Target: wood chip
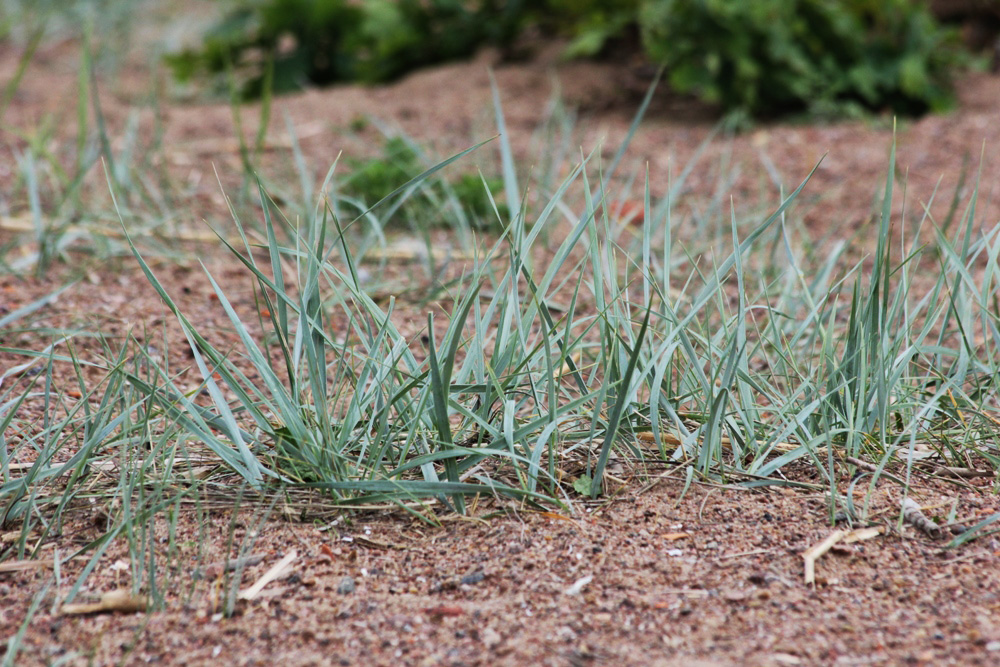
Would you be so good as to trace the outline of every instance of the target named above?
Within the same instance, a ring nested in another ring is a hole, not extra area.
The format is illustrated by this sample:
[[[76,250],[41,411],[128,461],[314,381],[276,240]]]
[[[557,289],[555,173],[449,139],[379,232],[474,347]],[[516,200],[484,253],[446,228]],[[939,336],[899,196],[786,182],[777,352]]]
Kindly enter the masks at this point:
[[[80,615],[96,613],[117,612],[127,613],[144,612],[148,605],[148,598],[144,595],[135,595],[126,589],[119,589],[102,594],[99,602],[91,603],[76,603],[63,605],[60,610],[63,615]]]
[[[424,612],[433,619],[439,619],[445,617],[455,617],[463,615],[465,612],[462,607],[455,605],[442,605],[444,604],[424,609]]]

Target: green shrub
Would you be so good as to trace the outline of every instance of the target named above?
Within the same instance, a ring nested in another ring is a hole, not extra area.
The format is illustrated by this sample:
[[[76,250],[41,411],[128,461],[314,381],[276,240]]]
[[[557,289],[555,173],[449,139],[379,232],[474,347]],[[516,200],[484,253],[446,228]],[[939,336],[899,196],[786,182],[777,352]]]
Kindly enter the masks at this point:
[[[666,66],[671,86],[677,91],[693,93],[730,111],[743,112],[756,116],[801,111],[840,113],[861,108],[915,114],[947,107],[953,101],[947,73],[956,60],[953,35],[938,26],[924,4],[910,0],[755,0],[751,2],[732,2],[728,0],[649,0],[642,5],[641,20],[645,47],[652,58]]]
[[[486,178],[485,186],[480,175],[466,173],[453,180],[437,177],[427,180],[417,192],[405,202],[400,212],[408,218],[422,223],[439,219],[438,210],[452,200],[465,212],[473,226],[479,228],[489,228],[498,226],[497,212],[505,222],[510,212],[504,204],[496,202],[498,211],[494,212],[491,197],[498,199],[503,191],[502,181],[497,178]],[[367,159],[349,159],[348,164],[350,171],[343,181],[342,193],[366,206],[372,205],[394,190],[425,171],[428,167],[412,144],[402,137],[393,137],[386,141],[381,156]],[[394,219],[388,223],[399,222]]]
[[[274,90],[281,92],[309,85],[325,85],[343,81],[382,82],[391,80],[413,69],[469,55],[484,44],[506,44],[518,33],[522,1],[484,0],[367,0],[362,3],[345,0],[261,0],[241,3],[205,36],[203,47],[168,56],[167,60],[181,81],[200,73],[219,74],[230,70],[246,74],[242,92],[249,97],[260,95],[268,61],[274,64]]]
[[[243,74],[245,95],[258,95],[272,65],[274,88],[278,91],[344,81],[381,82],[391,80],[415,68],[469,55],[483,45],[508,46],[529,24],[569,39],[568,56],[599,56],[610,42],[629,43],[628,37],[641,29],[642,46],[652,61],[665,63],[670,84],[675,90],[696,95],[732,113],[757,117],[805,111],[827,115],[888,110],[910,116],[947,107],[952,100],[948,71],[957,61],[957,39],[937,24],[924,3],[914,0],[547,0],[396,0],[245,0],[206,37],[203,48],[170,57],[170,62],[181,79],[203,71],[218,73],[230,70]]]
[[[642,4],[642,0],[544,0],[536,11],[538,22],[550,30],[571,39],[565,50],[566,57],[592,57],[601,54],[609,42],[620,37],[636,24],[639,10]]]

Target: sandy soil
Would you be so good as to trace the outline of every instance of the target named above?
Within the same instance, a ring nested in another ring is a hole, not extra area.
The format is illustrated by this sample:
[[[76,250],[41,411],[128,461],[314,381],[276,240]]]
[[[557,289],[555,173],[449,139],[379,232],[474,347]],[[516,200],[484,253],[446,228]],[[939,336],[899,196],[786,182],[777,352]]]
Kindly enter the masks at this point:
[[[296,552],[292,566],[256,600],[238,602],[231,618],[220,613],[234,577],[222,571],[232,512],[215,511],[203,522],[185,512],[177,533],[199,537],[177,553],[166,609],[153,613],[67,617],[51,613],[49,600],[30,625],[19,664],[43,664],[74,653],[68,664],[143,664],[436,665],[538,664],[553,665],[793,665],[837,664],[996,665],[1000,634],[996,620],[1000,604],[1000,543],[989,539],[958,550],[941,549],[942,543],[908,530],[839,548],[819,561],[816,586],[803,584],[803,552],[831,532],[822,495],[790,491],[754,492],[696,486],[681,500],[682,482],[666,478],[651,492],[627,495],[573,516],[506,509],[486,518],[444,517],[436,527],[393,513],[360,513],[332,522],[258,521],[249,511],[235,519],[234,544],[247,544],[248,532],[257,534],[242,555],[260,556],[240,572],[243,590],[285,555]],[[0,583],[0,630],[11,635],[48,571],[7,574]],[[994,497],[945,485],[918,483],[914,496],[928,506],[958,500],[962,515],[975,518],[991,510]],[[88,580],[87,591],[105,591],[127,584],[127,551],[113,547]],[[42,550],[44,557],[97,537],[97,527],[84,519]],[[874,502],[878,525],[894,524],[898,500],[892,491],[881,491]],[[82,564],[74,561],[64,568],[63,594]]]
[[[836,550],[819,561],[816,586],[803,583],[803,551],[833,531],[823,494],[805,491],[752,491],[695,484],[681,499],[682,483],[670,476],[639,494],[647,479],[637,470],[629,492],[566,517],[484,500],[470,518],[440,516],[435,526],[392,511],[258,521],[260,510],[183,512],[177,527],[181,540],[162,610],[151,613],[62,617],[48,596],[28,628],[17,664],[186,664],[629,665],[998,664],[1000,654],[1000,542],[987,538],[955,551],[911,528],[897,534],[898,489],[887,482],[874,495],[873,518],[886,534]],[[492,55],[415,74],[392,86],[311,91],[275,101],[271,136],[280,144],[285,114],[298,126],[306,156],[321,170],[341,150],[363,153],[375,130],[349,136],[344,130],[358,116],[372,113],[447,154],[493,134],[488,65],[493,64],[516,151],[527,158],[556,76],[568,103],[579,108],[578,142],[587,147],[604,140],[609,157],[626,132],[642,81],[628,65],[562,64],[545,52],[527,63],[495,63]],[[745,135],[717,138],[687,184],[692,197],[715,187],[717,163],[728,154],[741,170],[731,189],[737,200],[752,200],[770,164],[792,186],[826,153],[814,185],[824,195],[806,219],[815,234],[854,234],[870,221],[872,198],[882,187],[892,131],[889,121],[824,125],[772,124]],[[979,73],[962,79],[958,111],[899,124],[899,171],[906,172],[916,211],[940,177],[943,194],[931,211],[947,207],[964,159],[983,166],[979,220],[991,225],[998,220],[1000,78]],[[127,260],[97,268],[36,320],[37,326],[97,326],[110,334],[123,334],[130,325],[165,326],[169,349],[184,347],[164,308]],[[214,160],[223,172],[238,171],[229,106],[176,102],[163,107],[165,139],[183,179]],[[631,157],[649,163],[655,191],[664,191],[668,164],[679,170],[712,130],[711,112],[682,101],[658,100],[639,134]],[[43,49],[7,113],[6,124],[26,130],[52,112],[71,137],[78,46],[64,43]],[[112,136],[119,137],[133,109],[146,129],[154,122],[146,96],[154,84],[147,69],[129,65],[112,81],[102,81],[102,104]],[[998,510],[989,479],[962,486],[921,478],[913,493],[932,515],[943,515],[957,502],[957,514],[971,522]],[[159,265],[193,320],[225,337],[225,320],[197,269],[165,261]],[[220,615],[232,577],[221,565],[242,543],[261,558],[238,574],[244,589],[293,549],[297,554],[289,570],[254,601],[237,603],[232,618]],[[0,573],[0,639],[14,634],[50,570]],[[87,591],[104,591],[130,582],[126,546],[118,542],[104,555],[87,584]],[[0,277],[0,294],[8,311],[59,286],[67,268],[43,280]],[[14,157],[25,141],[7,130],[0,145],[0,182],[8,217],[23,213],[23,193],[12,191]],[[65,553],[99,535],[93,512],[84,512],[41,548],[42,556]],[[253,309],[249,286],[238,270],[217,263],[219,277],[240,308]],[[64,565],[56,592],[63,596],[85,563],[80,558]],[[207,207],[219,205],[218,185],[207,176],[195,189]],[[0,46],[0,81],[14,72],[18,53]],[[3,343],[37,344],[29,334],[11,333]],[[98,354],[96,342],[80,342],[82,354]],[[18,537],[3,531],[0,553]],[[246,127],[255,127],[253,108],[245,110]]]

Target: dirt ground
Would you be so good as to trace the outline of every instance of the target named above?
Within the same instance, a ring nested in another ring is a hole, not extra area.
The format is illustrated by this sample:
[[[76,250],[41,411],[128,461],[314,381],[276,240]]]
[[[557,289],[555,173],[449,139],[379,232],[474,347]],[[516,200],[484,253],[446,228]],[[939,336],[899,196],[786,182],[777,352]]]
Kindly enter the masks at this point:
[[[403,665],[819,665],[994,665],[1000,652],[1000,543],[988,539],[954,551],[908,528],[905,536],[887,535],[841,548],[818,561],[816,586],[804,585],[802,552],[831,532],[822,495],[794,492],[726,490],[696,485],[681,501],[682,482],[666,478],[650,492],[627,495],[572,517],[508,509],[495,518],[446,518],[435,528],[400,514],[360,513],[333,523],[265,522],[249,554],[263,557],[241,573],[245,589],[287,553],[297,552],[291,567],[254,602],[238,602],[234,616],[225,619],[218,610],[231,582],[221,574],[231,511],[211,514],[200,560],[192,543],[177,556],[176,590],[170,591],[165,612],[67,617],[50,613],[48,600],[29,627],[19,664],[46,664],[76,651],[69,664],[92,664]],[[7,574],[0,583],[0,630],[13,633],[46,572]],[[939,484],[918,484],[915,494],[926,506],[958,499],[962,515],[977,516],[990,510],[995,497]],[[89,591],[111,590],[125,581],[127,553],[112,548],[88,581]],[[880,525],[893,522],[898,500],[890,491],[876,494]],[[82,543],[97,530],[85,524],[65,530],[59,549]],[[248,511],[235,525],[236,544],[258,526]],[[200,535],[192,512],[178,526],[180,534]],[[72,562],[63,575],[68,583],[81,566]],[[207,577],[191,582],[192,572],[200,568]]]
[[[805,491],[739,489],[696,484],[682,497],[683,482],[669,475],[639,494],[649,478],[636,476],[628,490],[610,502],[581,507],[575,516],[536,512],[485,499],[469,518],[442,516],[434,527],[401,512],[366,512],[294,521],[272,517],[257,526],[254,511],[183,512],[176,529],[182,537],[162,612],[71,617],[59,615],[50,595],[27,629],[17,664],[454,665],[866,665],[992,665],[1000,663],[1000,542],[990,537],[953,550],[909,527],[897,534],[898,487],[884,481],[874,495],[873,518],[886,534],[836,549],[819,560],[816,585],[803,582],[803,552],[833,531],[824,494]],[[563,63],[544,52],[526,63],[496,63],[491,56],[418,73],[390,86],[309,91],[275,101],[274,119],[287,115],[299,129],[307,158],[324,167],[340,150],[364,152],[365,133],[347,138],[342,130],[360,115],[373,114],[447,154],[493,134],[488,65],[493,65],[516,152],[526,157],[557,77],[568,104],[579,108],[578,141],[585,147],[604,141],[608,158],[627,131],[643,80],[626,64]],[[717,138],[687,184],[693,195],[715,186],[717,159],[729,153],[742,170],[731,187],[737,200],[753,198],[769,165],[792,186],[826,153],[813,185],[824,196],[806,220],[816,235],[852,235],[870,221],[872,198],[883,186],[892,129],[887,120],[824,125],[772,124],[741,136]],[[899,124],[899,168],[908,175],[912,210],[928,198],[939,178],[944,195],[930,209],[939,214],[950,200],[965,159],[983,167],[978,219],[994,225],[1000,216],[997,187],[1000,183],[1000,77],[972,73],[959,82],[961,104],[954,113]],[[135,325],[159,326],[171,318],[133,266],[90,267],[85,279],[43,312],[37,326],[95,326],[116,335]],[[219,205],[221,196],[204,163],[238,171],[230,107],[177,101],[164,107],[165,143],[207,207]],[[655,103],[629,158],[649,163],[655,191],[664,191],[668,167],[681,168],[711,131],[714,118],[696,105],[665,99]],[[4,118],[11,127],[32,128],[49,112],[63,119],[70,135],[79,50],[76,44],[43,47]],[[998,510],[994,482],[985,479],[959,484],[921,478],[912,495],[940,517],[953,507],[969,524]],[[112,136],[119,136],[134,109],[143,128],[151,127],[150,72],[139,65],[127,65],[113,81],[104,81],[102,105]],[[231,618],[220,614],[232,574],[224,572],[231,523],[235,546],[256,535],[239,586],[246,588],[284,556],[296,552],[289,569],[252,602],[239,601]],[[0,639],[14,635],[51,570],[0,572]],[[191,319],[223,332],[225,319],[196,268],[161,263]],[[59,269],[43,280],[0,276],[0,298],[8,311],[56,288],[70,269]],[[129,584],[127,547],[119,542],[110,548],[86,583],[91,593]],[[12,191],[14,158],[25,140],[8,131],[0,135],[0,180],[8,217],[22,213],[23,196]],[[99,534],[91,515],[83,513],[42,548],[43,555],[64,554]],[[241,272],[220,264],[218,277],[227,290],[244,294],[236,308],[254,307]],[[84,564],[81,558],[65,564],[54,592],[63,596]],[[0,46],[0,81],[15,71],[19,53]],[[178,332],[168,325],[168,345],[184,346]],[[19,537],[4,531],[0,550]],[[254,127],[255,109],[246,109],[246,127]],[[279,139],[285,125],[278,119],[270,127]],[[29,334],[15,334],[18,344],[33,344]]]

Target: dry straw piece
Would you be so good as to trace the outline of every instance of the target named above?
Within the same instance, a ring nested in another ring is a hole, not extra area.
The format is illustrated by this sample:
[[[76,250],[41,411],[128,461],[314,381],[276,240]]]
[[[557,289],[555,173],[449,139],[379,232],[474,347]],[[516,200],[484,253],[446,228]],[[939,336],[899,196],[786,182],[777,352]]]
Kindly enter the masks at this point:
[[[297,550],[292,550],[283,558],[266,572],[249,588],[239,593],[238,598],[249,601],[255,599],[266,586],[273,581],[278,578],[289,568],[291,564],[297,557]]]
[[[821,542],[807,549],[803,554],[805,570],[804,575],[806,584],[815,584],[815,564],[817,560],[834,546],[839,543],[849,544],[874,538],[883,532],[883,528],[878,526],[861,528],[850,531],[840,530],[835,530],[831,533]]]

